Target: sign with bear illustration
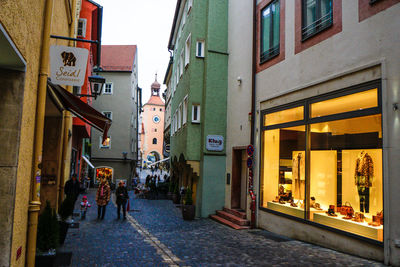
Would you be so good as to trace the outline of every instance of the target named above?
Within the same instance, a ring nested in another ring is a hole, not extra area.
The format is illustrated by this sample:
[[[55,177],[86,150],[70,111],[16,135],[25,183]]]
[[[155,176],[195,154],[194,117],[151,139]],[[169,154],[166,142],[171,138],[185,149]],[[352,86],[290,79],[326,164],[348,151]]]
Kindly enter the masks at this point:
[[[50,76],[52,83],[57,84],[63,85],[82,86],[84,82],[86,71],[88,56],[88,50],[83,48],[70,47],[66,46],[50,46],[50,58],[51,72]]]

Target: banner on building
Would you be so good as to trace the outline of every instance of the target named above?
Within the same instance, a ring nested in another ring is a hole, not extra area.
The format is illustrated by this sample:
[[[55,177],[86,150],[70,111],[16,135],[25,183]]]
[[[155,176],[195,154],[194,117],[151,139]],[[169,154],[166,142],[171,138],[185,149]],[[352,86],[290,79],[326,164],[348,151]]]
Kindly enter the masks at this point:
[[[51,72],[50,74],[51,82],[55,84],[66,85],[78,86],[82,86],[84,82],[86,71],[88,56],[88,50],[83,48],[70,47],[66,46],[50,46],[50,60]]]

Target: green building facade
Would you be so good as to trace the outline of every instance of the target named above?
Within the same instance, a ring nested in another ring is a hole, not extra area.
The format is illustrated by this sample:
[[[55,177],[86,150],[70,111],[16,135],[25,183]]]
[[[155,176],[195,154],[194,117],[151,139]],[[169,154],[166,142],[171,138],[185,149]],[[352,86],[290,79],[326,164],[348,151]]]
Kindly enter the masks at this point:
[[[196,206],[196,215],[200,217],[206,217],[224,206],[225,196],[225,171],[226,107],[227,103],[228,23],[228,0],[204,0],[200,1],[186,0],[178,0],[168,48],[173,52],[173,62],[166,83],[171,93],[171,152],[172,174],[174,179],[179,182],[179,187],[190,187],[194,191],[193,196]]]

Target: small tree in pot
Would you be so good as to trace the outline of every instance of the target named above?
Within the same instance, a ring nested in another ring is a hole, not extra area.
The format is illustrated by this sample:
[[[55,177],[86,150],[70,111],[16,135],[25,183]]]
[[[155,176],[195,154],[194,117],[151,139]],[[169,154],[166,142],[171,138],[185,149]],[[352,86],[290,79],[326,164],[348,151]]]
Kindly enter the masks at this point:
[[[69,225],[67,221],[68,217],[72,215],[74,208],[74,201],[72,197],[69,197],[65,198],[61,205],[59,210],[59,214],[61,221],[59,221],[60,235],[59,234],[60,239],[59,240],[61,245],[64,244],[65,239],[68,231]]]
[[[179,187],[178,183],[175,183],[174,190],[172,197],[172,200],[174,204],[179,204],[180,202],[180,198]]]
[[[49,201],[47,201],[45,208],[42,214],[40,214],[38,223],[37,242],[36,266],[53,266],[56,256],[56,249],[59,245],[59,227],[57,217],[54,209],[52,209]]]
[[[193,220],[195,217],[195,205],[193,205],[192,191],[189,187],[186,191],[184,202],[182,208],[182,215],[184,220]]]

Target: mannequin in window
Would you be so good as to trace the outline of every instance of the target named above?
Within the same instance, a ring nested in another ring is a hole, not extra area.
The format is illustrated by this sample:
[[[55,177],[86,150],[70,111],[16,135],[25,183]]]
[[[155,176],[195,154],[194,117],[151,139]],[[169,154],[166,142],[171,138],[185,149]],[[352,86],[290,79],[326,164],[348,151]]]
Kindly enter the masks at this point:
[[[294,195],[293,193],[294,198],[299,199],[304,199],[305,183],[305,158],[303,153],[301,152],[297,152],[299,153],[293,153],[292,166],[292,178],[294,182]]]
[[[355,173],[355,185],[357,186],[360,202],[360,212],[369,213],[369,200],[370,188],[372,185],[374,170],[373,162],[371,156],[364,151],[362,151],[357,158],[356,162]]]

